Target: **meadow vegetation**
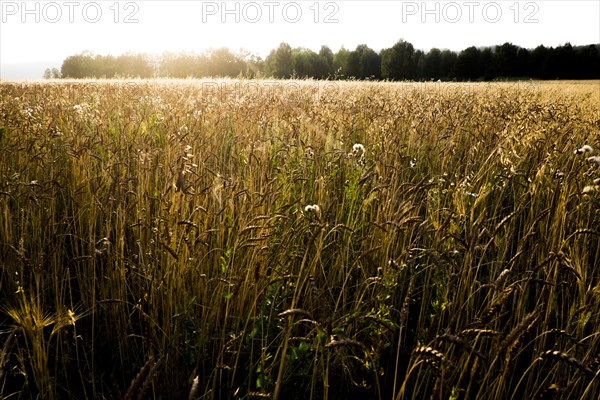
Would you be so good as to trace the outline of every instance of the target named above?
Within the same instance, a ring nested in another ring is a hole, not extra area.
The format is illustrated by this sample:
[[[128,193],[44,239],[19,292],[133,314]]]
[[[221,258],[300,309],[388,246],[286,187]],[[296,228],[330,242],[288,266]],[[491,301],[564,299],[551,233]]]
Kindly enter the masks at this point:
[[[353,83],[313,81],[138,81],[0,83],[0,398],[211,399],[474,399],[547,398],[594,399],[600,391],[600,167],[600,108],[599,83]]]

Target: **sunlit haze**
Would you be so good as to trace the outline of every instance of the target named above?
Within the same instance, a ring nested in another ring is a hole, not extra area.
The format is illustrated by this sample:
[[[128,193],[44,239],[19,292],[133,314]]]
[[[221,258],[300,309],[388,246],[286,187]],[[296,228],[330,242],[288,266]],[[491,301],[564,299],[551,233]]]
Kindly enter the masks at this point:
[[[569,42],[574,45],[600,43],[600,2],[596,1],[347,1],[60,1],[4,1],[0,2],[0,76],[5,79],[39,78],[41,73],[31,77],[16,77],[15,70],[36,64],[38,68],[59,67],[66,57],[88,50],[94,53],[118,55],[123,53],[201,52],[211,48],[226,47],[237,53],[241,48],[264,58],[283,41],[294,47],[305,47],[318,51],[321,45],[327,45],[335,52],[342,46],[352,50],[359,44],[365,44],[377,51],[392,46],[399,38],[411,42],[416,49],[428,50],[433,47],[458,51],[470,46],[488,46],[510,42],[521,47],[532,48],[540,44],[556,46]]]

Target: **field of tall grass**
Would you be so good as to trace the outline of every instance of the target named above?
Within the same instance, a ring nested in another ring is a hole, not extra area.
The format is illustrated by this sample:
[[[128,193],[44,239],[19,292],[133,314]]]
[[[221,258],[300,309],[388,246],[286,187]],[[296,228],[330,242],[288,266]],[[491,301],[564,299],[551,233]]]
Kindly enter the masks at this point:
[[[234,80],[230,81],[97,81],[0,84],[0,399],[392,399],[595,399],[600,391],[600,82],[573,83],[412,84]]]

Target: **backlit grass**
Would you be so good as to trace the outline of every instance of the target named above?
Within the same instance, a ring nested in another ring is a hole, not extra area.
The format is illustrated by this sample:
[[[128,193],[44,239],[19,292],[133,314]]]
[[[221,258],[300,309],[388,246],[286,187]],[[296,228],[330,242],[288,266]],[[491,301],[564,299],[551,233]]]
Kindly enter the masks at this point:
[[[508,399],[555,395],[559,398],[594,399],[599,390],[600,318],[600,170],[591,159],[600,149],[600,83],[422,84],[256,81],[88,81],[51,83],[0,84],[0,342],[0,398],[36,398],[368,399]],[[575,154],[585,144],[596,150]]]

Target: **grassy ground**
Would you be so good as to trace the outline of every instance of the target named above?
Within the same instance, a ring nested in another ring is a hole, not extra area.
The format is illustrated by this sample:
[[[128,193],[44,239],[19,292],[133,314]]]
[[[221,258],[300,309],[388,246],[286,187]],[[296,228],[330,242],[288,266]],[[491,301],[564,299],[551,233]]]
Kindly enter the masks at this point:
[[[472,399],[549,398],[594,399],[599,391],[600,318],[600,160],[595,153],[573,154],[584,145],[600,148],[600,83],[405,84],[317,82],[187,81],[1,83],[0,89],[0,398],[347,399]]]

